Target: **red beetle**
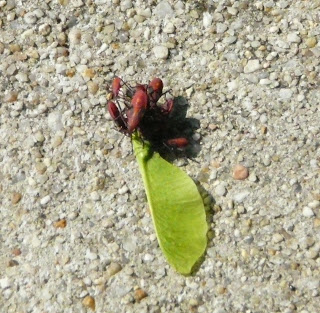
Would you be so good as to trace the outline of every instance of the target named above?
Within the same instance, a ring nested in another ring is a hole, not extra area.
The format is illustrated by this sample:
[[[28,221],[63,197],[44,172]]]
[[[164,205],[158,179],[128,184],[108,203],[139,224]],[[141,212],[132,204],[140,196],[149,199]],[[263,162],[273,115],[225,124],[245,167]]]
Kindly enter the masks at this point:
[[[161,79],[159,78],[153,78],[149,84],[150,93],[149,94],[150,100],[155,104],[163,94],[162,92],[163,90],[163,83]]]
[[[189,143],[187,139],[183,137],[179,137],[181,138],[175,138],[167,140],[166,143],[168,145],[175,148],[180,148],[182,149],[186,147]]]
[[[140,90],[141,90],[145,92],[146,93],[147,92],[147,88],[148,86],[144,84],[137,84],[135,88],[137,90],[135,91]]]
[[[148,98],[147,94],[143,89],[139,88],[138,88],[133,96],[131,103],[132,107],[132,109],[128,110],[127,114],[128,120],[128,132],[131,133],[137,128],[139,124],[143,117],[148,105]]]
[[[109,100],[107,107],[108,105],[108,110],[110,115],[117,125],[121,130],[125,130],[127,128],[126,123],[126,121],[122,114],[120,112],[118,108],[114,102],[110,101]]]
[[[117,77],[115,77],[112,82],[111,89],[112,89],[112,93],[114,98],[118,96],[121,88],[122,84],[121,85],[122,81],[121,78]]]

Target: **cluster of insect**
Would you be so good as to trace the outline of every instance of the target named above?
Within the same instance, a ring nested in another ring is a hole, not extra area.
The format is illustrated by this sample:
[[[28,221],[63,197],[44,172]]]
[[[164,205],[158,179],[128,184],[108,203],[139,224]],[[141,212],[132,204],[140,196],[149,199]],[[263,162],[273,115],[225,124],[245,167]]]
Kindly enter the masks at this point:
[[[182,150],[186,148],[189,142],[187,138],[183,137],[173,137],[174,131],[174,126],[170,118],[174,107],[174,100],[171,98],[167,100],[165,95],[170,91],[163,92],[163,81],[159,78],[154,78],[147,84],[137,84],[131,86],[119,77],[115,77],[112,82],[108,96],[108,110],[110,115],[116,124],[119,131],[129,136],[134,132],[138,131],[142,139],[150,142],[154,148],[165,147],[170,148],[174,148]]]

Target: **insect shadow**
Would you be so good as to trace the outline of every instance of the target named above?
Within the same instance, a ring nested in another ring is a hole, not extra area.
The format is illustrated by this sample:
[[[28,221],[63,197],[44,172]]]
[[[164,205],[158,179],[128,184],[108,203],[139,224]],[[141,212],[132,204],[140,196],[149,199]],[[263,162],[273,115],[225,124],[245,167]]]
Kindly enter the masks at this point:
[[[177,147],[173,147],[165,144],[163,141],[157,143],[157,139],[155,140],[156,144],[153,144],[154,149],[164,158],[168,161],[174,161],[175,159],[182,158],[194,159],[198,155],[201,150],[201,147],[199,143],[193,139],[193,135],[195,134],[196,130],[200,128],[200,120],[193,118],[188,118],[187,113],[189,105],[186,98],[179,96],[174,98],[174,104],[173,109],[168,116],[166,126],[165,136],[167,139],[172,138],[183,138],[187,139],[188,143],[187,147],[180,148],[177,144]],[[162,140],[163,138],[159,139]]]
[[[207,237],[207,245],[206,249],[203,254],[195,264],[193,267],[191,272],[191,276],[194,276],[196,273],[200,268],[206,257],[208,248],[210,248],[212,240],[213,239],[215,234],[214,231],[212,224],[213,224],[213,217],[215,212],[216,204],[215,200],[209,192],[197,181],[195,181],[195,183],[201,196],[203,200],[205,209],[207,226],[208,226]]]

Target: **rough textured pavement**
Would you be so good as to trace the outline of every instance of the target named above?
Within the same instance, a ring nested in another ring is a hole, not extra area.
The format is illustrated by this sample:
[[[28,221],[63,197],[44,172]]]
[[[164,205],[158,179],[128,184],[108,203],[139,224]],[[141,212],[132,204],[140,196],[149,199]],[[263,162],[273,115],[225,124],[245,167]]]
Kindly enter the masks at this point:
[[[56,0],[0,0],[0,299],[0,311],[5,313],[84,312],[90,311],[114,313],[146,312],[253,313],[289,312],[314,313],[319,311],[320,259],[320,147],[319,75],[320,45],[320,1],[278,0],[260,1],[210,0],[206,1]],[[116,74],[129,82],[147,82],[154,77],[160,77],[175,96],[184,96],[189,103],[188,116],[199,120],[200,127],[193,137],[202,147],[195,161],[180,159],[176,162],[209,193],[213,213],[207,253],[199,270],[191,277],[181,276],[168,266],[158,246],[148,209],[142,183],[129,138],[118,133],[106,110],[107,86]]]

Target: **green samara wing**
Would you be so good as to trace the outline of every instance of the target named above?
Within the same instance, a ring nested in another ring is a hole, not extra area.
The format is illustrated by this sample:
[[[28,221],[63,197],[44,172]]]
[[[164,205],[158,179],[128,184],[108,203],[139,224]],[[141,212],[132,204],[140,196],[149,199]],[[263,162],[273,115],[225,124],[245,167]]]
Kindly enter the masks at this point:
[[[149,144],[141,141],[138,135],[132,135],[134,149],[144,183],[149,205],[159,244],[164,254],[168,261],[176,270],[182,274],[190,274],[194,265],[204,253],[207,245],[207,227],[206,216],[203,201],[195,184],[191,178],[183,171],[165,160],[157,153],[152,152]]]

